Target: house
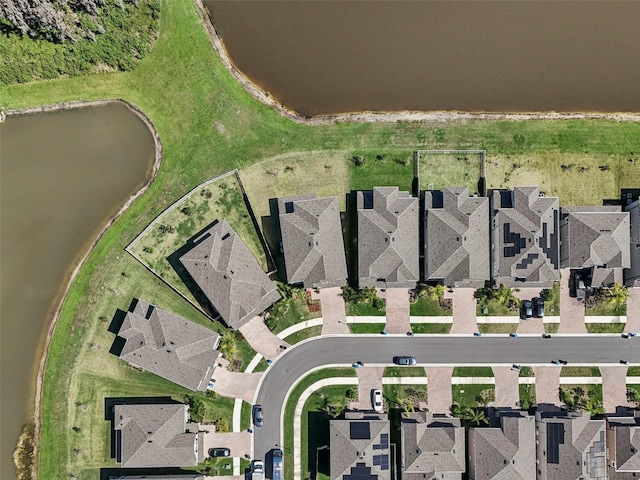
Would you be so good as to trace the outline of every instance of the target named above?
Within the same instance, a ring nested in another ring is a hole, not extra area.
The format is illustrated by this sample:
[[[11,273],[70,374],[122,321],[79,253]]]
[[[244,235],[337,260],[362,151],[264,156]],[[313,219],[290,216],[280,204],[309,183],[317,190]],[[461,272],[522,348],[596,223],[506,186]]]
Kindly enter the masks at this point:
[[[203,233],[190,240],[185,247],[188,251],[180,256],[180,261],[189,274],[215,310],[229,327],[237,329],[272,305],[280,296],[275,285],[268,277],[244,243],[227,221],[224,220],[213,225]]]
[[[537,458],[537,479],[554,480],[606,480],[607,469],[606,465],[605,420],[591,420],[589,415],[567,411],[555,412],[543,412],[537,411],[535,416],[536,422]]]
[[[469,196],[468,188],[450,187],[440,191],[426,191],[424,197],[424,278],[428,281],[439,282],[447,286],[463,286],[475,288],[483,287],[490,278],[489,213],[489,199],[485,197]]]
[[[491,231],[492,281],[495,286],[503,284],[509,287],[527,287],[550,288],[559,278],[559,199],[555,197],[546,197],[537,187],[531,187],[515,187],[513,191],[503,190],[494,190],[491,197]]]
[[[193,391],[205,391],[213,373],[218,358],[220,354],[216,349],[219,343],[219,335],[215,332],[141,300],[138,300],[126,315],[117,335],[126,341],[119,357],[133,366],[153,373]]]
[[[583,269],[591,269],[591,287],[611,287],[616,283],[623,284],[623,269],[630,268],[630,235],[629,212],[621,212],[621,206],[604,206],[572,207],[561,207],[560,232],[560,268]]]
[[[301,284],[306,288],[341,287],[347,284],[347,269],[340,215],[337,197],[317,198],[313,195],[299,195],[301,196],[279,198],[277,203],[287,283],[292,284]]]
[[[492,428],[471,427],[468,431],[469,480],[536,480],[535,418],[521,411],[498,411],[495,418],[497,425]]]
[[[608,476],[609,480],[624,480],[636,478],[640,478],[640,418],[637,416],[640,412],[634,411],[634,416],[607,417],[606,422],[606,432]]]
[[[624,207],[625,211],[629,214],[630,218],[630,265],[629,269],[625,271],[624,279],[627,286],[632,286],[636,285],[640,286],[640,198],[632,203]]]
[[[347,412],[344,419],[331,420],[329,425],[330,443],[330,480],[391,480],[390,437],[390,425],[386,415],[357,412]]]
[[[358,273],[358,288],[376,287],[383,288],[414,288],[419,278],[419,206],[418,199],[395,187],[377,187],[370,191],[357,191]]]
[[[114,426],[116,461],[126,468],[177,467],[195,466],[204,460],[205,452],[200,447],[203,443],[204,432],[199,432],[199,425],[188,421],[188,406],[183,404],[127,404],[114,406]]]
[[[433,479],[450,480],[461,479],[466,469],[465,464],[465,429],[461,426],[460,419],[444,415],[433,414],[428,412],[414,412],[401,418],[401,467],[403,480],[429,480]]]

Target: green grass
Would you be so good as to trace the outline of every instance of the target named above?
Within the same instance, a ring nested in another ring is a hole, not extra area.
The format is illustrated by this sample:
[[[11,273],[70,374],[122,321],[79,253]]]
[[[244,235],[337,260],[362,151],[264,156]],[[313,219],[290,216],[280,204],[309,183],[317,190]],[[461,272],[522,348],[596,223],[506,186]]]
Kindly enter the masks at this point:
[[[256,366],[253,371],[254,373],[262,372],[266,371],[269,365],[264,357],[263,357]]]
[[[549,300],[545,300],[545,314],[551,316],[560,315],[560,286],[557,281],[550,290],[551,297]]]
[[[479,333],[492,334],[507,334],[512,333],[517,331],[518,325],[517,323],[497,324],[499,323],[478,323],[477,325]]]
[[[519,377],[532,377],[534,376],[533,369],[530,367],[526,366],[522,366],[520,370]]]
[[[536,405],[535,385],[521,384],[519,386],[519,395],[521,407],[522,409],[527,410],[532,407]]]
[[[476,312],[478,316],[516,316],[519,314],[517,307],[511,308],[495,299],[489,299],[482,306],[479,302],[476,308]]]
[[[562,367],[560,376],[567,377],[597,377],[602,376],[598,367],[566,367]]]
[[[356,334],[380,334],[385,328],[386,323],[350,323],[349,326],[351,333]]]
[[[272,313],[267,321],[267,325],[273,333],[277,334],[289,327],[307,320],[320,317],[322,315],[321,311],[315,312],[310,312],[306,302],[303,298],[293,297],[295,298],[284,298],[278,301],[281,302],[285,302],[287,306],[285,313],[274,315],[272,309]]]
[[[299,398],[304,391],[314,383],[325,378],[338,377],[353,377],[357,376],[354,368],[329,368],[314,372],[304,377],[291,391],[285,406],[283,425],[284,425],[284,444],[283,448],[284,458],[284,467],[285,477],[289,479],[293,478],[293,439],[294,435],[293,422],[295,408]],[[305,438],[303,435],[302,450],[305,450],[303,443]]]
[[[591,307],[585,307],[585,315],[592,316],[623,316],[627,314],[626,304],[618,306],[619,305],[613,305],[605,302],[601,302]]]
[[[422,367],[385,367],[384,371],[383,376],[388,377],[426,377],[425,369]]]
[[[321,335],[322,331],[322,325],[310,327],[294,333],[285,338],[284,341],[292,345],[306,339],[314,337]]]
[[[491,367],[455,367],[453,371],[453,376],[458,377],[494,377],[493,371]]]
[[[386,311],[384,308],[380,310],[369,304],[363,303],[359,303],[345,302],[346,312],[347,316],[386,316]]]
[[[544,323],[543,325],[546,333],[557,333],[559,328],[560,323]]]
[[[626,323],[585,323],[586,327],[588,333],[623,333],[626,327]]]
[[[428,389],[426,385],[383,385],[383,396],[387,408],[399,408],[405,411],[417,410],[419,406],[418,402],[427,402]]]
[[[450,332],[452,325],[451,323],[412,323],[411,328],[414,334],[447,334]]]
[[[477,400],[484,394],[489,396],[495,398],[495,388],[493,385],[473,384],[467,385],[452,385],[452,401],[463,407],[475,408],[483,405]]]
[[[452,316],[452,308],[442,308],[438,299],[433,299],[426,296],[416,298],[418,299],[414,302],[410,303],[410,316]]]
[[[459,186],[468,187],[470,196],[478,192],[478,184],[480,177],[480,171],[481,155],[469,153],[446,154],[442,153],[420,154],[419,162],[420,189],[441,190],[445,187],[453,185]],[[436,137],[446,134],[444,129],[439,129],[436,133]]]
[[[252,405],[243,400],[241,410],[241,419],[240,423],[241,423],[240,427],[242,431],[245,431],[251,427]]]
[[[640,376],[640,367],[628,367],[627,374],[627,376]]]
[[[560,401],[565,404],[568,409],[576,411],[589,412],[592,416],[604,413],[602,405],[603,398],[602,395],[602,385],[562,385],[560,388]]]
[[[114,336],[105,329],[117,308],[125,309],[135,295],[212,329],[214,325],[123,250],[155,217],[180,196],[210,178],[237,167],[245,175],[253,164],[257,186],[263,177],[280,192],[278,185],[285,182],[285,173],[265,176],[259,162],[270,160],[282,170],[288,159],[300,158],[309,169],[317,158],[320,174],[305,176],[303,167],[292,172],[287,186],[293,194],[308,190],[316,182],[324,188],[315,193],[341,195],[353,188],[370,188],[377,184],[397,185],[406,190],[411,186],[412,168],[393,161],[396,154],[400,160],[417,145],[435,145],[439,148],[486,148],[489,187],[502,185],[508,175],[511,182],[539,183],[549,195],[560,194],[561,204],[600,204],[603,198],[616,198],[621,188],[640,184],[640,162],[626,162],[640,151],[640,123],[601,120],[461,122],[436,125],[407,121],[363,124],[343,122],[313,126],[289,121],[248,95],[227,71],[212,48],[192,0],[161,1],[160,33],[155,48],[130,72],[114,74],[107,73],[10,86],[0,89],[0,106],[6,110],[78,100],[120,98],[139,106],[155,126],[163,144],[162,168],[152,186],[105,233],[80,270],[63,305],[47,358],[42,403],[39,474],[43,478],[66,478],[70,472],[82,479],[97,478],[100,468],[115,465],[108,455],[109,435],[100,411],[104,396],[131,395],[182,395],[170,382],[155,385],[148,375],[135,371],[126,372],[118,359],[107,353]],[[367,160],[361,168],[349,161],[352,152],[364,152]],[[80,418],[88,428],[79,436],[70,430]],[[255,199],[255,188],[248,193],[255,211],[268,207]],[[387,162],[376,162],[367,152],[386,152]],[[225,399],[212,406],[231,418]],[[93,417],[86,410],[76,411],[74,404],[79,401],[91,406]],[[568,176],[559,170],[562,163],[576,164]],[[579,166],[590,167],[587,175],[577,172]],[[609,171],[599,171],[598,164],[611,166]],[[74,448],[91,454],[74,455]],[[131,274],[124,283],[120,272]],[[242,354],[250,358],[249,348]]]

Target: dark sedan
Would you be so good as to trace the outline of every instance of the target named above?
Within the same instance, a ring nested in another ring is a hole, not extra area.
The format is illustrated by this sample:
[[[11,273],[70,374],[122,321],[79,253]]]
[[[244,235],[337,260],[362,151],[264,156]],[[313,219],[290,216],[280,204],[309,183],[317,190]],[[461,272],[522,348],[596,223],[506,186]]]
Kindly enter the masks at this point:
[[[212,448],[208,451],[210,457],[229,457],[230,455],[230,449],[226,448]]]

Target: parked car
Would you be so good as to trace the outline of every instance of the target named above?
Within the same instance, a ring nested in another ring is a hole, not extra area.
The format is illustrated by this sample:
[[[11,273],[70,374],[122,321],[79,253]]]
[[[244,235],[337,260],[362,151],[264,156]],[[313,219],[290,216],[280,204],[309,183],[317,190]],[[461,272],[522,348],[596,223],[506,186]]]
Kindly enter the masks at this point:
[[[373,390],[372,391],[372,402],[374,411],[381,413],[383,412],[383,399],[381,390],[375,389]]]
[[[581,299],[585,299],[586,297],[586,289],[584,281],[582,276],[580,273],[576,273],[575,278],[575,294],[576,298]]]
[[[226,448],[219,447],[217,448],[213,448],[209,449],[209,453],[208,451],[210,457],[229,457],[230,455],[230,449]]]
[[[531,300],[523,300],[521,303],[520,319],[528,319],[532,317],[532,304]]]
[[[540,297],[535,297],[532,299],[533,307],[533,316],[536,318],[543,318],[544,316],[544,299]]]
[[[511,368],[513,370],[520,371],[521,369],[521,365],[517,364],[513,364]]]
[[[253,406],[253,421],[255,426],[258,427],[262,427],[264,422],[263,421],[263,410],[261,405],[257,404]]]
[[[397,365],[405,366],[409,366],[416,365],[417,361],[415,357],[405,356],[397,356],[393,357],[393,363]]]

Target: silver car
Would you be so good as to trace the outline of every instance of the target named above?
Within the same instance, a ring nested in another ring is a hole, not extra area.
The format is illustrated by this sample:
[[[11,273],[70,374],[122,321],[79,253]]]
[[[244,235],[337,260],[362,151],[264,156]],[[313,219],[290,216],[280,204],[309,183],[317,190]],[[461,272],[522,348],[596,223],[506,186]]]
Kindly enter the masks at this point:
[[[405,356],[397,356],[393,357],[393,363],[397,365],[404,366],[412,366],[417,364],[417,361],[415,357]]]
[[[262,427],[263,425],[263,410],[261,405],[256,404],[253,408],[253,422],[256,427]]]

